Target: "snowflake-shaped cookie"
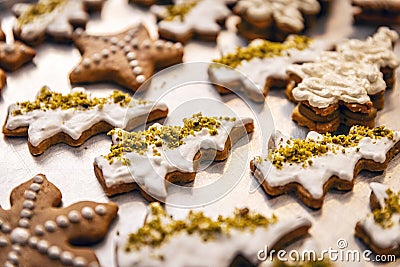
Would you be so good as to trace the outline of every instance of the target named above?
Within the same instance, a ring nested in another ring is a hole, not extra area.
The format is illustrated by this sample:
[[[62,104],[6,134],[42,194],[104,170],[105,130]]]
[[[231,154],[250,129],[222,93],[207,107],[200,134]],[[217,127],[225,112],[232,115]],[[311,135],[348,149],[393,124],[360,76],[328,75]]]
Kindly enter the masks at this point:
[[[89,15],[86,10],[100,10],[105,0],[39,0],[39,2],[35,4],[26,4],[20,3],[13,6],[13,11],[18,18],[14,25],[14,31],[17,37],[25,42],[33,45],[37,45],[43,42],[46,36],[48,36],[56,41],[70,41],[71,39],[74,28],[80,27],[84,28],[89,19]]]
[[[221,29],[220,23],[224,22],[231,12],[226,6],[235,2],[235,0],[176,0],[174,5],[170,6],[152,6],[151,11],[157,15],[161,20],[158,24],[160,36],[167,39],[184,43],[193,37],[208,41],[215,41],[219,32]]]
[[[87,201],[80,202],[64,208],[58,208],[61,202],[61,192],[40,173],[28,181],[20,185],[13,190],[10,197],[11,209],[7,210],[0,209],[0,264],[5,267],[18,266],[25,266],[36,267],[51,266],[55,267],[68,266],[94,267],[99,265],[98,259],[92,249],[78,247],[82,245],[88,245],[99,241],[104,238],[112,221],[117,215],[118,207],[112,203],[99,203]]]

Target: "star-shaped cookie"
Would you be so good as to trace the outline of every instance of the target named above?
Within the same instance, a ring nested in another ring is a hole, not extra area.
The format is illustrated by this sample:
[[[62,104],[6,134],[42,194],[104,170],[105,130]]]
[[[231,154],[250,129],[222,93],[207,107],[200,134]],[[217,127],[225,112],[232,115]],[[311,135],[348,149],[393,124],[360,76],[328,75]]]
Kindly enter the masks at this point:
[[[116,217],[118,209],[117,205],[112,203],[99,203],[88,201],[83,201],[67,207],[60,207],[62,195],[58,188],[48,181],[44,175],[38,174],[28,181],[14,188],[10,196],[11,210],[0,209],[0,266],[23,266],[36,267],[51,266],[55,267],[68,266],[84,266],[91,267],[100,266],[97,258],[93,250],[86,247],[78,247],[95,243],[104,238],[112,221]]]
[[[35,50],[27,46],[20,42],[16,41],[15,43],[0,42],[0,67],[7,71],[14,71],[18,69],[23,65],[30,61],[34,58],[36,54]]]
[[[100,10],[105,0],[40,0],[35,4],[31,4],[19,3],[14,5],[12,9],[17,17],[13,29],[16,36],[23,41],[32,45],[37,45],[43,42],[47,36],[56,41],[70,41],[71,39],[74,28],[80,27],[84,28],[89,18],[88,10]]]
[[[235,0],[189,0],[185,1],[179,0],[175,0],[174,5],[166,6],[152,6],[151,11],[161,20],[158,24],[160,36],[167,39],[184,43],[193,37],[207,41],[215,41],[221,28],[220,24],[224,24],[225,20],[231,13],[227,6],[237,1]]]
[[[182,62],[183,52],[183,46],[179,43],[175,43],[152,39],[144,25],[140,25],[132,27],[122,32],[114,34],[101,36],[89,35],[79,29],[74,34],[73,40],[82,55],[81,61],[70,74],[70,83],[113,82],[131,90],[135,91],[157,70]]]

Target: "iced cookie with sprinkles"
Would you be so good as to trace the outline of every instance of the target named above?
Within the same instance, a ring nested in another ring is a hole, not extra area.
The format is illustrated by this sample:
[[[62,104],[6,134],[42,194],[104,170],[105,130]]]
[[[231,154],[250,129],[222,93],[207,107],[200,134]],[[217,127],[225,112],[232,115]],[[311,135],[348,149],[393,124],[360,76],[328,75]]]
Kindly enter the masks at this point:
[[[353,0],[351,1],[353,8],[353,14],[355,23],[375,25],[400,25],[400,0]]]
[[[105,237],[111,223],[117,214],[118,206],[113,203],[99,203],[87,201],[78,202],[68,207],[60,207],[62,195],[58,188],[48,181],[44,175],[38,174],[28,181],[14,188],[10,195],[11,210],[0,209],[0,265],[5,266],[28,266],[33,267],[52,266],[56,267],[69,266],[86,266],[90,267],[101,266],[93,250],[88,247],[92,244],[97,243]]]
[[[237,47],[234,52],[227,53],[219,58],[214,60],[215,64],[211,64],[208,71],[209,78],[214,84],[219,93],[224,94],[231,93],[232,91],[241,91],[252,100],[258,102],[263,102],[270,88],[277,87],[284,88],[288,81],[288,76],[286,72],[287,67],[294,63],[301,63],[315,61],[319,54],[323,51],[333,48],[333,42],[316,39],[312,39],[306,36],[290,35],[283,43],[275,42],[259,39],[253,41],[246,47]]]
[[[385,27],[381,27],[372,37],[368,37],[365,41],[354,39],[347,40],[337,45],[335,52],[323,52],[314,62],[302,64],[294,64],[288,67],[286,71],[289,79],[286,90],[286,94],[290,100],[298,103],[292,114],[292,119],[300,125],[305,126],[311,130],[323,133],[336,131],[341,123],[348,126],[357,125],[363,125],[374,128],[377,111],[384,107],[384,94],[386,89],[393,86],[395,77],[394,72],[400,63],[393,51],[393,47],[398,38],[397,33]]]
[[[382,184],[376,183],[370,183],[371,191],[370,204],[372,212],[365,218],[358,222],[355,228],[355,236],[359,238],[375,253],[379,255],[395,255],[396,257],[400,257],[400,191],[397,192]]]
[[[116,91],[106,97],[95,97],[85,92],[84,88],[75,88],[70,93],[65,95],[51,91],[46,87],[42,87],[34,101],[19,102],[11,105],[8,110],[8,114],[3,129],[4,135],[8,137],[28,136],[28,146],[32,155],[39,155],[46,151],[49,147],[58,143],[65,143],[71,146],[80,146],[88,139],[93,136],[100,133],[107,132],[113,128],[118,127],[126,129],[132,129],[147,122],[166,117],[168,112],[166,105],[162,103],[155,103],[150,101],[135,99],[126,94]]]
[[[89,19],[89,15],[86,10],[100,10],[105,0],[40,0],[34,4],[19,3],[14,5],[12,9],[17,17],[13,29],[16,36],[21,40],[32,45],[37,45],[43,42],[47,36],[53,40],[63,42],[67,41],[71,41],[73,30],[78,27],[84,28]]]
[[[302,215],[282,213],[278,210],[277,214],[266,215],[252,211],[247,208],[237,209],[229,216],[210,217],[202,212],[190,210],[184,219],[176,219],[166,213],[159,203],[151,203],[145,216],[143,224],[139,229],[133,229],[132,224],[120,222],[119,233],[117,240],[117,266],[121,267],[136,266],[159,266],[172,267],[197,266],[219,266],[223,267],[234,266],[256,266],[259,262],[257,258],[257,251],[267,246],[272,249],[280,248],[293,241],[306,236],[311,225],[310,220]],[[249,265],[239,265],[245,261]],[[179,250],[179,255],[175,252]]]
[[[235,0],[175,0],[173,5],[165,6],[152,6],[150,10],[161,20],[158,24],[159,34],[163,38],[184,43],[194,37],[206,41],[215,41],[221,28],[226,19],[231,13],[227,6],[237,1]]]
[[[274,137],[274,144],[269,150],[266,156],[259,156],[252,160],[250,166],[252,172],[269,195],[275,196],[290,192],[295,192],[298,198],[309,207],[317,209],[323,205],[324,196],[331,187],[340,190],[349,190],[353,188],[354,180],[360,171],[365,170],[376,172],[385,170],[389,161],[400,152],[400,131],[392,131],[382,126],[371,129],[363,126],[353,126],[347,135],[339,135],[335,136],[328,133],[323,135],[310,131],[305,139],[298,139],[288,138],[277,132]]]
[[[135,91],[149,78],[158,70],[182,62],[183,54],[183,46],[179,43],[168,42],[160,39],[155,40],[151,38],[145,26],[141,25],[132,27],[122,32],[108,35],[97,36],[88,34],[80,29],[76,30],[73,39],[82,56],[80,63],[76,66],[70,74],[70,82],[74,84],[102,82],[113,82],[121,86]]]
[[[233,9],[235,13],[241,17],[241,21],[237,26],[239,34],[248,39],[252,40],[258,38],[280,41],[284,40],[288,35],[304,33],[304,31],[312,25],[317,15],[321,10],[321,6],[317,0],[239,0]]]
[[[113,130],[108,134],[112,136],[112,144],[109,155],[96,157],[94,162],[95,174],[108,196],[139,189],[145,198],[151,200],[155,199],[164,200],[167,196],[167,183],[185,183],[192,182],[195,178],[197,167],[201,160],[208,160],[221,161],[228,158],[231,147],[241,138],[253,131],[254,127],[252,118],[208,117],[199,113],[183,120],[183,126],[165,126],[158,124],[154,124],[144,131],[134,132],[127,132],[120,129]]]

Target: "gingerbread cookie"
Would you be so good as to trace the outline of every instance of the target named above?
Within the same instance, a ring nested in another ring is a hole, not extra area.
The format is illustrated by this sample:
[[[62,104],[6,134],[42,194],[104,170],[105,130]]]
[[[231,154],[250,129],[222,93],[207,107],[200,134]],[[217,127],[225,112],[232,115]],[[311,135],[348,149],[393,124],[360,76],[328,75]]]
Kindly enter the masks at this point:
[[[109,35],[97,36],[89,35],[79,29],[74,34],[74,42],[82,55],[82,59],[78,66],[70,73],[70,79],[71,83],[88,83],[106,81],[114,82],[122,86],[135,91],[157,70],[182,62],[183,52],[183,46],[179,43],[173,43],[160,40],[153,40],[144,26],[141,24],[137,26],[132,27],[123,32]]]
[[[117,263],[118,267],[137,266],[163,266],[174,267],[193,266],[193,262],[197,266],[219,266],[223,267],[234,266],[254,266],[258,263],[257,252],[265,247],[272,249],[280,248],[289,243],[306,235],[311,225],[309,218],[296,214],[282,214],[267,216],[251,211],[247,208],[237,209],[229,216],[225,217],[221,215],[216,218],[208,217],[202,212],[190,211],[186,217],[180,220],[173,218],[165,212],[159,203],[151,203],[148,211],[145,215],[143,226],[136,230],[129,221],[120,224],[119,235],[117,242]],[[239,265],[245,261],[249,265]],[[175,252],[179,250],[179,257]]]
[[[10,43],[0,42],[0,67],[8,71],[14,71],[18,69],[23,65],[29,62],[34,58],[36,54],[35,50],[27,46],[22,43],[17,41],[18,42]]]
[[[165,199],[167,195],[166,181],[173,183],[183,183],[192,182],[195,178],[198,161],[205,159],[219,161],[225,160],[228,156],[232,145],[238,140],[254,129],[253,120],[249,118],[241,119],[234,118],[210,117],[203,116],[199,113],[183,120],[184,126],[163,126],[156,123],[147,130],[138,132],[126,132],[120,129],[113,130],[108,134],[112,135],[113,143],[108,155],[96,157],[94,164],[96,175],[108,196],[139,189],[144,197],[151,200],[155,197]]]
[[[0,41],[5,41],[5,35],[1,27],[1,19],[0,21]]]
[[[23,41],[32,45],[37,45],[43,42],[47,36],[56,41],[62,41],[60,42],[70,41],[72,37],[73,29],[79,27],[84,28],[89,19],[89,16],[86,10],[100,10],[105,0],[40,0],[35,4],[26,4],[18,3],[13,6],[13,12],[16,14],[17,18],[13,29],[16,36]]]
[[[301,63],[315,61],[319,54],[323,51],[331,49],[333,46],[332,42],[313,39],[303,36],[291,35],[282,43],[268,41],[259,39],[252,41],[248,47],[238,47],[236,51],[225,54],[221,58],[214,60],[215,64],[211,64],[208,72],[210,81],[214,83],[218,92],[222,94],[231,93],[231,90],[241,91],[252,100],[258,102],[263,102],[270,88],[275,87],[285,87],[289,78],[286,72],[287,67],[294,63]]]
[[[354,21],[357,23],[379,25],[400,25],[400,0],[352,0],[353,11]]]
[[[392,87],[395,79],[394,70],[400,64],[393,51],[393,46],[398,38],[397,33],[382,26],[373,36],[363,41],[355,39],[338,44],[335,52],[323,52],[315,62],[289,66],[286,71],[290,78],[286,93],[289,99],[298,103],[291,116],[300,126],[305,126],[311,130],[323,133],[336,131],[341,123],[348,126],[359,125],[374,127],[377,110],[383,109],[384,103],[384,92],[387,87]]]
[[[0,265],[5,266],[28,266],[33,267],[52,266],[56,267],[67,266],[86,266],[90,267],[101,266],[93,250],[83,246],[94,244],[104,238],[111,223],[117,214],[118,208],[116,204],[110,203],[99,203],[87,201],[83,201],[64,208],[57,207],[61,204],[61,193],[56,186],[49,182],[44,175],[38,174],[28,181],[13,189],[10,197],[11,209],[7,210],[0,209]]]
[[[260,182],[268,195],[276,196],[288,192],[294,191],[300,200],[309,207],[318,209],[322,206],[325,194],[331,187],[340,190],[351,190],[354,183],[354,178],[361,170],[378,171],[385,170],[389,161],[400,152],[400,131],[393,131],[381,126],[371,129],[361,126],[353,126],[348,135],[333,136],[328,133],[323,135],[310,131],[305,139],[294,139],[285,137],[277,133],[274,138],[275,145],[269,151],[268,156],[258,157],[251,161],[251,171]]]
[[[176,0],[174,5],[168,6],[152,6],[151,10],[161,21],[158,23],[159,33],[162,38],[185,43],[194,37],[206,41],[215,41],[217,37],[222,25],[231,12],[226,6],[233,3],[237,0]]]
[[[71,146],[80,146],[88,139],[94,135],[108,131],[115,127],[120,127],[126,129],[132,129],[147,122],[166,117],[168,110],[165,104],[142,100],[134,99],[127,94],[115,91],[107,97],[97,98],[87,94],[83,88],[76,88],[72,90],[70,94],[65,95],[50,91],[47,87],[43,87],[34,101],[30,101],[13,104],[9,107],[6,121],[3,127],[3,131],[4,135],[9,137],[20,136],[28,136],[28,146],[32,155],[40,155],[51,146],[58,143],[65,143]]]
[[[377,183],[371,183],[370,186],[372,190],[370,201],[370,205],[372,210],[372,214],[368,214],[368,216],[362,220],[358,222],[355,228],[355,236],[359,238],[375,253],[379,255],[395,255],[396,257],[400,257],[400,191],[396,192],[390,189],[385,185]]]
[[[2,90],[6,83],[6,74],[1,68],[0,71],[0,94]]]
[[[241,21],[238,25],[238,33],[244,37],[251,40],[258,38],[281,41],[285,39],[290,34],[296,34],[303,33],[312,23],[316,16],[321,11],[321,6],[317,0],[239,0],[234,8],[234,12],[241,17]]]

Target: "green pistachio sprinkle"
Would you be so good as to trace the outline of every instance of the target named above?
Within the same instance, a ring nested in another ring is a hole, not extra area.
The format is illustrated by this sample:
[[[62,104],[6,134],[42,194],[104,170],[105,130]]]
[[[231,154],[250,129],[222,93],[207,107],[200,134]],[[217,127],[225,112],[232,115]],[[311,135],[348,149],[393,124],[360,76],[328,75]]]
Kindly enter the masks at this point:
[[[38,95],[34,101],[29,101],[18,103],[16,104],[19,108],[12,111],[12,116],[17,116],[35,110],[54,110],[60,108],[63,110],[70,109],[76,109],[83,110],[92,108],[97,106],[101,109],[104,105],[104,104],[113,103],[123,106],[129,105],[133,99],[128,95],[130,94],[125,94],[119,91],[115,91],[107,97],[101,98],[90,98],[86,93],[82,92],[75,92],[70,94],[64,95],[60,93],[55,92],[51,91],[48,87],[42,87]],[[147,103],[145,100],[138,100],[134,103],[141,105],[142,103],[143,105]]]
[[[21,15],[18,19],[18,24],[23,25],[31,23],[35,20],[43,16],[52,12],[58,7],[66,3],[69,0],[42,0],[38,2],[38,3],[30,5],[28,9],[24,12]]]
[[[340,152],[345,153],[345,148],[357,146],[362,138],[368,137],[374,139],[378,139],[382,137],[386,137],[394,142],[394,134],[392,130],[389,130],[383,126],[378,127],[371,129],[364,126],[352,126],[348,135],[332,135],[329,133],[323,134],[321,138],[317,140],[309,139],[292,139],[287,140],[286,144],[280,144],[274,150],[270,150],[266,160],[270,161],[276,168],[281,169],[285,163],[291,163],[302,164],[303,167],[311,166],[313,163],[312,158],[324,155],[330,151],[334,153]]]
[[[373,211],[374,220],[384,228],[389,228],[393,226],[394,224],[392,217],[395,214],[400,214],[400,191],[396,193],[389,189],[387,189],[386,192],[388,196],[385,200],[385,206],[380,209],[377,209]]]
[[[249,61],[255,58],[270,58],[278,56],[284,56],[283,52],[289,49],[293,49],[302,50],[308,48],[312,41],[312,39],[305,36],[293,35],[288,38],[283,43],[277,42],[272,42],[265,40],[258,40],[252,43],[247,47],[237,47],[235,52],[229,53],[223,56],[219,59],[212,60],[215,62],[226,65],[230,67],[235,68],[240,65],[244,61]]]
[[[141,228],[134,233],[130,233],[127,243],[125,247],[126,251],[137,250],[144,246],[158,247],[180,233],[184,233],[188,235],[198,234],[205,242],[211,240],[215,240],[221,235],[229,235],[232,230],[250,231],[252,232],[257,228],[262,227],[266,227],[277,222],[278,218],[274,215],[268,218],[263,215],[258,213],[250,212],[247,208],[235,210],[234,214],[229,217],[218,216],[216,220],[211,219],[202,212],[198,212],[190,211],[185,220],[176,220],[166,214],[166,213],[158,202],[150,203],[150,211],[149,218]]]
[[[164,19],[164,20],[169,21],[171,21],[175,19],[175,18],[179,18],[182,23],[185,19],[185,16],[202,0],[188,0],[179,4],[171,5],[166,6],[166,15]]]
[[[230,121],[235,121],[237,118],[223,117],[211,117],[203,116],[202,113],[198,113],[189,118],[183,118],[183,126],[150,126],[147,130],[135,132],[127,132],[120,129],[113,129],[107,134],[117,136],[116,140],[118,143],[111,146],[110,153],[104,157],[112,164],[116,160],[122,162],[125,166],[130,164],[129,160],[124,157],[125,153],[136,153],[140,155],[146,155],[149,147],[153,147],[153,156],[161,156],[161,155],[157,148],[163,146],[169,149],[177,148],[183,144],[182,140],[190,135],[194,136],[203,129],[208,129],[208,133],[211,135],[218,135],[218,130],[223,120]]]

